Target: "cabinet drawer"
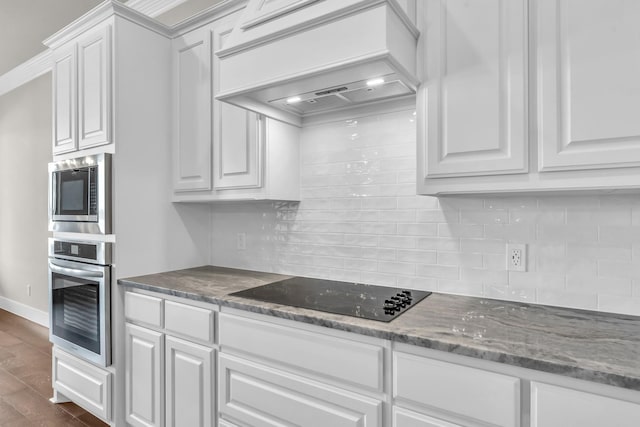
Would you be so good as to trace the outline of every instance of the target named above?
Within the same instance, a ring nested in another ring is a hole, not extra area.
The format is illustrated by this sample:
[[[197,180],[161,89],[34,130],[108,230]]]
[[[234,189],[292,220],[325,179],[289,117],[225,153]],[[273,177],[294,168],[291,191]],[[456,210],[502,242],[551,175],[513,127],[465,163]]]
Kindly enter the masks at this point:
[[[169,333],[173,332],[188,337],[209,343],[213,343],[214,339],[214,314],[212,310],[192,306],[171,301],[165,301],[165,328]]]
[[[415,412],[402,408],[397,408],[393,407],[393,427],[461,427],[461,426],[444,421],[436,419],[426,415]]]
[[[309,372],[343,382],[346,382],[375,391],[382,391],[383,383],[383,366],[384,352],[382,347],[335,337],[327,335],[227,314],[221,312],[219,326],[220,344],[223,351],[233,350],[275,363]]]
[[[163,299],[132,292],[125,292],[125,316],[127,320],[142,323],[160,328],[162,328],[162,307]]]
[[[346,427],[368,427],[381,426],[383,403],[379,400],[346,391],[225,354],[220,354],[219,361],[220,376],[219,389],[219,411],[223,417],[238,420],[239,424],[256,426],[293,425],[311,427],[341,426]]]
[[[52,382],[55,389],[88,411],[101,418],[108,421],[111,417],[111,373],[96,367],[64,352],[54,346],[53,355],[53,363]]]
[[[404,401],[474,419],[491,425],[515,427],[519,426],[520,396],[520,379],[509,376],[403,353],[395,352],[393,360],[393,394],[397,401]]]
[[[625,427],[637,427],[640,423],[640,404],[629,402],[594,394],[551,385],[532,382],[531,387],[531,427],[562,427],[569,426],[592,427],[608,426]]]

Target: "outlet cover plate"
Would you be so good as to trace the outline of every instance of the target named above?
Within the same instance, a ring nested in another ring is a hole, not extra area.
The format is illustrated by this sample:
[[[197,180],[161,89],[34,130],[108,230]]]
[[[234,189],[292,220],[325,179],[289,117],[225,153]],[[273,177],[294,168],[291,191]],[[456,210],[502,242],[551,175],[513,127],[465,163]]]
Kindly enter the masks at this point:
[[[507,243],[507,270],[512,271],[527,272],[527,245],[525,244]]]

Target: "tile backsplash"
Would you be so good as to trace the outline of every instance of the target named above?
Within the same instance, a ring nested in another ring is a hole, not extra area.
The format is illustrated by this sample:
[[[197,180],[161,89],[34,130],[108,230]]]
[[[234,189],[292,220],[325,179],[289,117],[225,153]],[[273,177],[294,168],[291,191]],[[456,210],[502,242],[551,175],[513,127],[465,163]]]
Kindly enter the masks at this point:
[[[402,111],[304,127],[301,140],[301,203],[280,202],[220,205],[212,205],[212,264],[280,273],[428,290],[451,293],[640,315],[640,198],[636,195],[597,196],[554,196],[452,197],[437,198],[415,195],[415,112]],[[506,242],[528,244],[527,272],[507,271],[506,264]],[[246,250],[236,250],[237,233],[246,233]]]

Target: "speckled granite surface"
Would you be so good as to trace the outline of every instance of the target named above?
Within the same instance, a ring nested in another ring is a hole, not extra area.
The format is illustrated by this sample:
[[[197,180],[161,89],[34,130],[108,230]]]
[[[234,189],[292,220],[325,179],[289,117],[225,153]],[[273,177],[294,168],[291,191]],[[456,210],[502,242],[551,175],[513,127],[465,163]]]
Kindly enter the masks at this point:
[[[181,297],[362,334],[448,352],[572,377],[640,391],[640,317],[628,316],[460,296],[433,294],[390,323],[379,322],[228,296],[230,293],[284,279],[291,276],[208,266],[119,280],[119,284]]]

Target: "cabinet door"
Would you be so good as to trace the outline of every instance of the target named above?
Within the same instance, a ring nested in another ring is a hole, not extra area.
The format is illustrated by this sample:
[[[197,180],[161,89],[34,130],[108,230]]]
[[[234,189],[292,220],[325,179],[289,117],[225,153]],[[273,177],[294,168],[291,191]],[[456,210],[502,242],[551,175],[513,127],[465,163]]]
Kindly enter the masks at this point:
[[[628,402],[584,392],[533,382],[531,386],[531,427],[565,427],[569,426],[590,427],[637,427],[640,423],[640,404]]]
[[[640,109],[640,13],[640,2],[633,0],[538,0],[537,32],[539,147],[539,167],[541,171],[568,170],[634,166],[640,165],[640,121],[637,116]]]
[[[164,365],[163,334],[126,323],[125,330],[126,347],[125,364],[126,412],[126,420],[130,425],[143,427],[152,426],[162,426],[164,422],[163,379]]]
[[[53,124],[53,154],[60,154],[77,150],[76,125],[76,107],[77,103],[76,92],[77,71],[76,58],[76,45],[72,43],[70,45],[57,49],[53,55],[53,116],[52,120]]]
[[[227,189],[258,188],[262,187],[262,153],[265,134],[264,118],[252,112],[214,99],[213,109],[214,155],[214,188],[218,190]],[[226,38],[231,32],[233,28],[232,22],[225,25],[218,25],[213,32],[213,49],[218,50],[222,48]],[[219,60],[214,54],[214,93],[218,93],[219,83]]]
[[[211,66],[211,30],[205,27],[173,40],[173,46],[174,124],[173,146],[174,148],[173,183],[175,191],[211,190]]]
[[[78,39],[78,110],[79,130],[78,147],[83,148],[111,142],[111,47],[110,26],[105,26],[84,35]]]
[[[450,0],[428,0],[420,6],[427,8],[420,15],[424,20],[421,52],[424,65],[423,82],[418,95],[418,136],[420,177],[429,178],[524,173],[528,171],[527,94],[527,13],[525,0],[476,0],[472,1]]]
[[[166,341],[166,426],[171,427],[210,427],[214,425],[214,381],[213,364],[214,350],[190,342],[167,336]]]
[[[219,357],[219,410],[222,417],[233,420],[237,420],[237,424],[256,426],[274,426],[292,425],[310,427],[340,426],[345,427],[381,427],[382,411],[382,401],[344,390],[259,364],[251,362],[226,354],[221,353]]]

